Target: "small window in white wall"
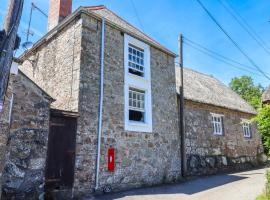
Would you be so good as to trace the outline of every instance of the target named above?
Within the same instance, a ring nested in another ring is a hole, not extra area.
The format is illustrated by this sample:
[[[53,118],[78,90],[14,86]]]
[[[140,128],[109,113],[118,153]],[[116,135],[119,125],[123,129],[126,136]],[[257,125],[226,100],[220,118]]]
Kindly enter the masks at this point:
[[[131,44],[129,44],[128,49],[128,59],[129,73],[130,73],[143,77],[144,75],[144,50],[137,47]]]
[[[243,122],[242,125],[244,137],[246,137],[250,138],[251,136],[251,123],[245,122]]]
[[[216,114],[212,114],[212,120],[213,134],[218,135],[223,135],[223,119],[222,115]]]

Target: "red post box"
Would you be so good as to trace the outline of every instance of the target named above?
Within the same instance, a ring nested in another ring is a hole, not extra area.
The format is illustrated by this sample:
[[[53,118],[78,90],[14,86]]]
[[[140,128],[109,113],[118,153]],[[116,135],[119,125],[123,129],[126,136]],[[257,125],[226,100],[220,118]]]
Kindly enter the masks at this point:
[[[108,170],[109,172],[113,172],[114,171],[115,163],[115,152],[114,148],[109,148],[108,151]]]

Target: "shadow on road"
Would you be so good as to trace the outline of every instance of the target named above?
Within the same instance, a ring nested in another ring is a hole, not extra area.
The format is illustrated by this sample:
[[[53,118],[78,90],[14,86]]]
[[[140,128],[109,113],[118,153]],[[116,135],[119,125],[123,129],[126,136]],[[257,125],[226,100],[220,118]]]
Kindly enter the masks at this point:
[[[201,178],[183,183],[173,184],[147,188],[135,189],[127,191],[108,194],[93,197],[85,198],[83,199],[85,200],[89,199],[102,200],[111,200],[121,198],[128,196],[143,195],[148,195],[169,194],[185,194],[190,195],[211,189],[217,187],[230,183],[244,179],[249,177],[247,177],[234,175],[230,175],[224,174],[225,175],[221,175]]]

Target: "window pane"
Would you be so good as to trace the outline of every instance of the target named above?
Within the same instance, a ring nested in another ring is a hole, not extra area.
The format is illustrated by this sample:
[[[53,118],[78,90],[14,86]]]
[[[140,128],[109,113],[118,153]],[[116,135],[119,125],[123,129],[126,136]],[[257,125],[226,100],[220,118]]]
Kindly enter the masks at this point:
[[[136,104],[136,100],[133,100],[133,107],[137,108],[135,107],[137,107]]]
[[[144,76],[144,63],[143,59],[144,55],[144,51],[132,45],[129,45],[129,54],[128,58],[130,63],[129,64],[129,68],[133,69],[128,71],[130,72],[130,73],[141,76]]]
[[[129,120],[134,121],[143,122],[145,121],[144,116],[144,112],[132,110],[129,110]]]
[[[129,90],[130,101],[129,99],[130,104],[129,105],[132,109],[133,110],[144,111],[144,99],[143,101],[145,93],[144,91],[143,91],[131,88]]]

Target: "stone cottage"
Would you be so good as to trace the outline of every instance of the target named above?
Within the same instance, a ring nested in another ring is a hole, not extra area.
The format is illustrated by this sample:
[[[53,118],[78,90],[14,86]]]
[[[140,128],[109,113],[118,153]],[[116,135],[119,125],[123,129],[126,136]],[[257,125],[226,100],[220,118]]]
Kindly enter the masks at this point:
[[[270,85],[264,92],[262,95],[262,104],[264,105],[269,104],[270,106]]]
[[[9,80],[9,85],[5,105],[5,111],[0,115],[1,125],[6,124],[9,129],[8,131],[0,133],[1,138],[0,142],[1,148],[0,156],[1,160],[0,167],[1,172],[0,176],[2,191],[1,199],[37,199],[43,192],[44,175],[45,167],[45,162],[47,151],[47,141],[49,130],[49,122],[50,104],[53,100],[51,97],[25,75],[21,71],[13,70]]]
[[[50,3],[49,24],[49,32],[43,37],[29,50],[20,57],[23,61],[21,70],[53,97],[56,101],[52,103],[51,121],[46,172],[46,188],[51,190],[56,189],[71,191],[75,194],[86,193],[96,190],[106,190],[127,188],[171,182],[179,180],[181,176],[180,139],[178,125],[177,96],[175,85],[175,69],[174,64],[175,54],[131,25],[104,6],[82,7],[71,13],[71,0],[55,0]]]
[[[238,96],[214,78],[189,70],[185,68],[185,137],[180,137],[176,83],[178,74],[174,64],[175,54],[103,6],[81,7],[71,13],[72,0],[51,0],[48,25],[48,33],[20,57],[22,63],[20,68],[23,74],[35,82],[35,87],[39,89],[46,103],[37,98],[28,98],[34,103],[26,103],[27,99],[17,104],[11,129],[10,146],[11,152],[5,168],[4,189],[6,196],[13,190],[22,195],[20,191],[29,191],[41,195],[44,181],[46,191],[67,191],[68,196],[90,193],[97,189],[106,191],[131,188],[177,181],[182,177],[181,165],[183,160],[187,175],[207,174],[243,166],[247,163],[255,163],[257,153],[260,152],[261,143],[255,127],[247,121],[257,112]],[[182,159],[180,149],[181,139],[185,139],[185,154],[186,159]],[[21,109],[20,104],[25,105],[29,113]],[[25,90],[17,93],[23,95],[30,95]],[[40,186],[41,190],[34,190],[35,186]],[[52,103],[49,112],[49,102],[55,99]],[[30,117],[19,118],[22,114]],[[36,120],[30,116],[40,116]],[[37,179],[29,179],[33,174]],[[36,108],[35,115],[31,114]],[[42,91],[38,85],[47,92]]]
[[[218,172],[222,172],[230,170],[241,169],[257,165],[257,157],[263,150],[260,136],[257,130],[256,124],[251,124],[250,119],[256,115],[256,110],[229,88],[218,80],[211,76],[206,75],[184,67],[184,97],[185,101],[184,110],[185,132],[185,148],[186,159],[182,162],[185,162],[185,171],[186,175],[193,175],[212,174]],[[176,82],[179,87],[180,81],[180,68],[176,67]]]

